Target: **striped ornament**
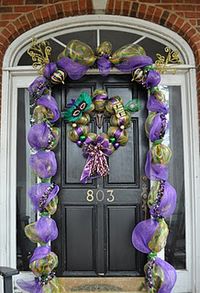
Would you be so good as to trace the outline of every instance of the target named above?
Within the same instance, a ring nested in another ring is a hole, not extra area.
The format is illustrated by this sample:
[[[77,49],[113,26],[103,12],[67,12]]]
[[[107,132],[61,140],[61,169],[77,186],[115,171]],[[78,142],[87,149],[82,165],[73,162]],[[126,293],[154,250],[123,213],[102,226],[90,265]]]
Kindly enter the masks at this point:
[[[65,72],[59,69],[55,71],[51,77],[51,81],[53,84],[57,84],[62,83],[64,84],[64,79],[65,81],[66,76]]]

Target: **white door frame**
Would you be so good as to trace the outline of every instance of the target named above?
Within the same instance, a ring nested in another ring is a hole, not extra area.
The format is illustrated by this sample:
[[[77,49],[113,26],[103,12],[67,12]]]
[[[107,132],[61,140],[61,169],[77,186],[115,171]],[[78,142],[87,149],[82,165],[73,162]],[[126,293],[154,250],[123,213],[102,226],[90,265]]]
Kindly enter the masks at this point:
[[[194,65],[194,57],[192,51],[186,42],[179,36],[175,33],[163,27],[141,20],[127,17],[117,16],[95,15],[88,15],[86,16],[70,17],[44,24],[29,31],[23,34],[12,43],[7,50],[4,58],[3,71],[2,105],[1,128],[1,167],[0,202],[0,264],[13,267],[16,267],[16,150],[17,95],[17,88],[26,88],[34,78],[36,72],[28,66],[22,67],[16,67],[16,62],[30,43],[32,36],[39,38],[58,33],[57,31],[71,29],[75,27],[86,26],[109,25],[116,28],[125,27],[130,30],[139,30],[148,35],[151,33],[156,38],[160,40],[164,39],[171,43],[175,43],[177,48],[181,51],[188,65],[180,66],[180,77],[183,90],[182,95],[183,127],[184,131],[183,135],[185,168],[186,196],[187,236],[189,236],[186,244],[191,262],[187,259],[188,266],[186,271],[178,271],[178,280],[175,292],[179,292],[183,293],[188,284],[184,282],[187,272],[191,274],[189,288],[194,292],[200,291],[200,255],[198,248],[200,240],[200,233],[198,227],[200,220],[200,195],[198,194],[199,184],[198,119],[196,85],[196,79]],[[163,76],[163,83],[171,85],[176,84],[175,79],[168,76]]]

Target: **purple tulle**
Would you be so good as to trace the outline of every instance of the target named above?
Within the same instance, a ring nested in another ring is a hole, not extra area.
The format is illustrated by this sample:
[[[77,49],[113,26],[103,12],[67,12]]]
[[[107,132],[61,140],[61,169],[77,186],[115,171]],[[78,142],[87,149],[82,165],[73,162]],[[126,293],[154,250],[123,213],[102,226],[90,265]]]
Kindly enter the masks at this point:
[[[30,129],[28,135],[28,139],[29,145],[37,150],[41,149],[42,148],[47,148],[49,145],[50,141],[49,141],[52,137],[52,135],[50,129],[46,123],[44,122],[42,123],[34,124]]]
[[[144,253],[150,253],[151,251],[148,246],[148,244],[152,238],[155,232],[159,225],[159,224],[156,220],[150,219],[143,221],[138,223],[134,229],[132,235],[132,243],[135,248],[140,251]]]
[[[28,90],[30,94],[30,95],[41,96],[47,88],[48,81],[47,80],[44,76],[40,76],[38,77],[29,85]]]
[[[162,270],[164,273],[164,279],[160,288],[158,291],[158,293],[170,293],[172,290],[176,282],[177,277],[176,270],[167,262],[159,258],[156,258],[155,263],[155,265],[159,266]]]
[[[172,186],[167,182],[165,182],[164,185],[164,191],[160,202],[158,208],[157,206],[157,211],[159,215],[165,218],[170,217],[173,213],[176,207],[176,202],[177,196],[176,191],[173,186]],[[150,208],[150,214],[153,215],[154,213],[154,206],[153,204]]]
[[[112,149],[111,151],[109,140],[102,135],[98,135],[96,140],[89,144],[84,144],[83,151],[83,156],[88,159],[87,160],[80,178],[81,183],[87,184],[89,178],[90,179],[108,175],[109,169],[106,157],[112,154]]]
[[[57,65],[59,69],[61,69],[67,73],[69,77],[73,80],[77,80],[84,76],[87,71],[89,68],[88,66],[84,65],[81,64],[75,61],[74,61],[68,57],[62,57],[61,59],[57,61]]]
[[[36,279],[34,280],[29,281],[25,281],[21,279],[18,279],[16,282],[20,289],[21,289],[27,292],[34,293],[43,293],[42,287]]]
[[[52,122],[54,122],[58,120],[60,116],[60,114],[56,100],[50,95],[44,95],[40,97],[37,101],[37,105],[41,105],[45,107],[50,110],[53,114],[54,115],[53,119],[49,120]]]
[[[47,243],[54,240],[58,237],[58,231],[56,223],[52,218],[46,217],[42,217],[36,222],[35,226],[37,233],[39,237],[42,241],[43,242]]]
[[[35,249],[33,254],[29,262],[30,263],[31,263],[37,260],[44,258],[51,252],[51,248],[48,246],[42,246],[38,247]]]
[[[166,129],[167,131],[168,124],[166,118],[163,114],[156,114],[150,126],[149,127],[149,139],[153,142],[160,139],[164,136]]]
[[[126,58],[119,64],[115,64],[115,67],[121,71],[124,72],[130,72],[138,68],[140,68],[153,64],[153,60],[150,57],[146,56],[133,56],[135,57]]]
[[[151,95],[148,100],[147,104],[147,108],[149,111],[156,112],[162,112],[163,114],[167,114],[169,110],[169,106],[165,103],[162,102],[157,99],[156,98],[154,95]]]
[[[57,163],[54,152],[50,151],[46,152],[47,151],[38,151],[37,153],[30,156],[29,162],[31,167],[36,174],[41,178],[49,178],[55,175],[57,171]]]
[[[43,76],[47,78],[48,79],[50,79],[51,76],[57,69],[56,63],[52,62],[51,62],[47,64],[46,65],[44,69]]]
[[[157,164],[152,163],[152,159],[151,152],[150,150],[147,154],[146,162],[145,167],[145,173],[147,177],[151,180],[167,180],[168,176],[168,169],[167,165]]]
[[[147,89],[150,88],[154,87],[158,85],[160,83],[161,79],[160,73],[154,70],[150,70],[148,73],[146,78],[145,81],[144,85],[145,85]]]
[[[51,183],[39,183],[34,185],[29,189],[28,194],[32,202],[34,209],[35,210],[42,211],[42,208],[40,207],[40,203],[42,196],[46,193],[47,193],[48,188],[52,187],[51,186]],[[59,190],[59,186],[58,185],[54,185],[51,189],[46,200],[45,199],[44,208],[50,203],[50,201],[58,194]]]
[[[112,65],[108,57],[106,56],[101,56],[97,61],[97,65],[100,73],[101,75],[106,76],[110,73],[110,70]]]

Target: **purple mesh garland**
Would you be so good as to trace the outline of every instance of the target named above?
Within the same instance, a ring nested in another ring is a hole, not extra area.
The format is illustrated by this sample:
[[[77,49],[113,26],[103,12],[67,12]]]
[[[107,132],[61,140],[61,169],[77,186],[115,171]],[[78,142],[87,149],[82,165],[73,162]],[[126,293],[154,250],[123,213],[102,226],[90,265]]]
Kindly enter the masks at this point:
[[[51,138],[52,140],[52,135],[50,129],[46,123],[44,122],[42,123],[34,124],[30,129],[28,135],[28,139],[29,145],[37,150],[41,149],[42,148],[47,148],[49,145]]]
[[[122,59],[122,62],[118,64],[115,64],[115,67],[119,70],[123,72],[130,72],[138,68],[140,68],[153,64],[153,60],[150,57],[146,56],[133,56],[135,57],[126,58]]]
[[[159,215],[166,218],[166,217],[170,217],[173,213],[176,207],[176,200],[177,196],[176,191],[168,182],[164,182],[164,191],[162,196],[158,208],[157,206],[157,211]],[[150,209],[150,214],[153,215],[154,213],[154,205],[152,205],[152,207]]]
[[[31,263],[37,260],[44,258],[51,252],[51,248],[48,246],[41,246],[39,247],[38,247],[35,249],[33,254],[31,258],[30,259],[29,263]]]
[[[58,237],[58,231],[56,223],[52,218],[46,217],[42,217],[35,223],[35,227],[39,237],[43,242],[47,243],[54,240]]]
[[[163,114],[156,114],[149,128],[149,139],[153,142],[160,139],[164,136],[166,129],[167,131],[168,125],[166,118]]]
[[[47,64],[46,65],[44,69],[43,76],[44,76],[48,79],[50,79],[51,76],[57,69],[56,63],[52,62],[51,62]]]
[[[170,293],[174,286],[176,282],[177,277],[176,270],[167,262],[159,258],[156,258],[155,263],[155,265],[160,266],[164,273],[164,281],[163,281],[161,286],[159,290],[158,289],[158,293]]]
[[[68,57],[62,57],[61,59],[57,61],[57,65],[59,69],[61,69],[67,73],[69,77],[73,80],[77,80],[84,76],[87,71],[89,68],[88,66],[80,64],[80,63],[74,61]]]
[[[48,188],[50,188],[51,184],[52,183],[39,183],[34,185],[29,189],[28,194],[31,200],[34,207],[34,210],[42,211],[43,209],[41,208],[40,207],[40,201],[43,195],[47,192]],[[49,193],[48,198],[45,200],[44,207],[45,208],[54,197],[58,194],[59,190],[59,186],[57,185],[55,185],[53,189]]]
[[[47,88],[48,81],[47,80],[44,76],[40,76],[38,77],[29,85],[28,90],[31,95],[41,96]]]
[[[132,235],[132,243],[135,248],[140,251],[144,253],[150,253],[151,251],[148,246],[148,244],[152,238],[155,232],[159,225],[159,224],[156,220],[150,219],[143,221],[138,223],[134,229]]]
[[[144,84],[147,89],[157,86],[160,83],[161,79],[160,73],[154,70],[150,70],[147,75],[147,79],[146,77],[145,82]]]
[[[167,180],[168,176],[168,167],[167,165],[157,164],[152,163],[152,159],[151,152],[150,150],[147,154],[147,156],[145,166],[145,173],[147,177],[151,180]]]
[[[110,73],[110,70],[112,65],[108,58],[108,56],[102,56],[98,58],[97,63],[98,68],[101,75],[106,76]]]
[[[34,293],[43,293],[43,291],[42,287],[36,279],[35,280],[27,281],[27,282],[21,279],[18,279],[16,282],[17,284],[20,288],[21,289],[27,292]]]
[[[44,95],[40,97],[37,101],[37,105],[41,105],[45,107],[51,111],[53,113],[54,117],[53,119],[49,119],[52,123],[56,121],[60,118],[60,114],[56,100],[50,95]]]
[[[147,103],[147,108],[149,111],[156,112],[162,112],[163,114],[167,114],[169,110],[169,106],[166,104],[162,102],[157,99],[156,98],[154,95],[150,95],[150,96]]]
[[[49,178],[55,175],[57,171],[57,163],[54,152],[50,151],[46,152],[47,151],[38,151],[37,153],[30,156],[29,161],[31,167],[36,174],[41,178]]]

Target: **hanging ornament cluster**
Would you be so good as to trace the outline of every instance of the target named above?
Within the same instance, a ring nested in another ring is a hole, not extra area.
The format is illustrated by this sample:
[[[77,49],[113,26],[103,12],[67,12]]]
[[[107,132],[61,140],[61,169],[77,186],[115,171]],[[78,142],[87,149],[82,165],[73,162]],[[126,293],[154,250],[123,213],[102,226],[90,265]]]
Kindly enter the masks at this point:
[[[148,201],[151,218],[138,224],[133,231],[132,240],[133,244],[139,251],[148,254],[148,263],[144,266],[147,292],[170,293],[176,281],[176,272],[171,265],[157,257],[157,253],[165,246],[168,233],[168,228],[164,218],[172,215],[176,205],[176,193],[173,187],[167,182],[168,174],[168,166],[171,156],[171,150],[163,142],[163,138],[168,127],[167,114],[169,110],[164,95],[157,87],[161,79],[159,72],[162,68],[161,63],[156,67],[151,59],[139,45],[133,43],[122,47],[112,53],[112,44],[107,41],[100,44],[95,52],[86,44],[77,40],[70,41],[58,57],[56,62],[50,62],[49,57],[52,50],[46,41],[38,42],[34,39],[28,54],[32,57],[33,65],[40,74],[30,85],[28,89],[34,106],[28,138],[31,149],[30,164],[33,171],[37,176],[37,183],[30,188],[29,193],[34,209],[40,216],[37,221],[26,226],[25,233],[32,242],[39,245],[35,250],[30,260],[30,268],[35,276],[34,280],[29,282],[18,280],[19,287],[26,292],[37,293],[55,293],[64,292],[55,276],[54,271],[58,264],[58,259],[55,253],[51,251],[49,243],[57,238],[58,234],[57,224],[50,216],[57,211],[59,186],[51,181],[57,170],[57,163],[54,151],[59,141],[60,131],[54,124],[61,116],[55,99],[51,94],[52,86],[66,83],[66,77],[73,80],[77,80],[84,76],[89,69],[97,67],[101,75],[105,76],[110,73],[111,68],[115,67],[122,72],[132,73],[132,80],[149,90],[150,94],[147,104],[147,108],[150,112],[145,125],[145,131],[153,145],[147,155],[145,170],[147,177],[151,180],[155,181],[149,194]],[[83,149],[83,154],[87,160],[81,178],[81,183],[86,183],[88,179],[108,175],[107,157],[120,147],[125,145],[128,141],[127,129],[131,120],[131,112],[139,111],[140,107],[138,100],[133,100],[124,105],[121,97],[109,97],[105,91],[96,89],[91,96],[84,92],[76,99],[72,99],[64,113],[64,118],[71,126],[69,133],[69,139]],[[104,115],[110,119],[110,125],[107,132],[97,135],[89,130],[89,122],[95,117],[97,127],[102,128]]]

